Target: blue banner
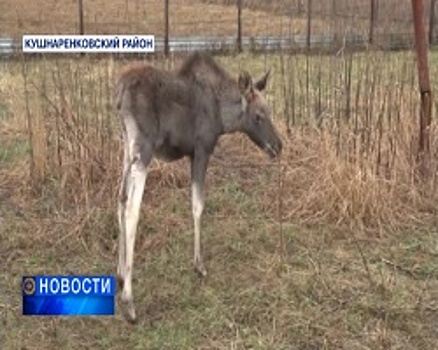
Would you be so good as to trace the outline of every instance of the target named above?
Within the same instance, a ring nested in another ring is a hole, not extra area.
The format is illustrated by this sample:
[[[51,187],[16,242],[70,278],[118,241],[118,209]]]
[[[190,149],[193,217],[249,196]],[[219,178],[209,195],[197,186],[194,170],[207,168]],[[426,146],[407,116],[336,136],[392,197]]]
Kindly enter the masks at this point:
[[[22,278],[23,315],[114,315],[115,311],[116,281],[115,276],[27,276]]]

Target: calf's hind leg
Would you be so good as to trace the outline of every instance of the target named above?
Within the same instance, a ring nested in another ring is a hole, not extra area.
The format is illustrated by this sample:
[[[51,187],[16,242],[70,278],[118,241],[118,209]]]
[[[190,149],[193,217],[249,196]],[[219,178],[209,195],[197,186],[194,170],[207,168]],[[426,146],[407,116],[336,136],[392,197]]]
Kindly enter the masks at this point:
[[[152,158],[153,151],[150,143],[144,142],[140,145],[135,141],[131,141],[128,148],[129,158],[129,162],[124,179],[125,185],[125,196],[120,197],[125,200],[122,216],[122,223],[123,229],[120,234],[124,235],[124,263],[121,268],[123,284],[122,295],[122,300],[127,306],[127,310],[130,321],[136,321],[136,316],[132,292],[132,278],[135,238],[138,224],[140,210],[147,174],[147,168]]]
[[[125,216],[126,200],[128,185],[128,179],[127,172],[131,162],[130,160],[129,153],[128,145],[126,141],[126,135],[124,135],[124,148],[123,169],[122,176],[119,193],[118,213],[119,231],[119,257],[117,271],[117,275],[118,281],[120,286],[123,286],[124,271],[126,250],[125,243]]]

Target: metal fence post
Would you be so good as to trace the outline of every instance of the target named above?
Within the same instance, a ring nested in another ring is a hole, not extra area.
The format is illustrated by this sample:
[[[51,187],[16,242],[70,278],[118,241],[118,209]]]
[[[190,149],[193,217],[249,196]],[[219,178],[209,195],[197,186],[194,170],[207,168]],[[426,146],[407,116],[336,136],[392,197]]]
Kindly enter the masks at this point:
[[[419,162],[421,172],[424,177],[428,172],[429,166],[428,162],[430,150],[429,139],[429,132],[431,123],[432,103],[432,93],[430,85],[428,63],[428,48],[426,30],[424,20],[425,9],[423,0],[412,0],[412,6],[414,23],[415,39],[415,45],[417,57],[418,77],[421,99],[420,124],[419,147],[417,158]]]
[[[164,45],[164,52],[166,57],[168,56],[170,51],[169,46],[169,0],[165,0],[165,26]]]
[[[308,0],[307,13],[307,27],[306,44],[307,50],[309,50],[311,45],[311,28],[312,10],[312,0]]]
[[[435,10],[436,0],[431,0],[430,5],[429,24],[429,46],[432,46],[434,43],[434,35],[435,17]]]
[[[237,44],[238,52],[242,52],[242,17],[241,19],[242,13],[242,0],[237,0]]]
[[[374,31],[376,16],[376,0],[370,0],[370,18],[369,37],[369,44],[373,44],[374,40]]]
[[[84,35],[84,22],[83,5],[83,0],[78,0],[78,4],[79,18],[79,33],[80,35]]]

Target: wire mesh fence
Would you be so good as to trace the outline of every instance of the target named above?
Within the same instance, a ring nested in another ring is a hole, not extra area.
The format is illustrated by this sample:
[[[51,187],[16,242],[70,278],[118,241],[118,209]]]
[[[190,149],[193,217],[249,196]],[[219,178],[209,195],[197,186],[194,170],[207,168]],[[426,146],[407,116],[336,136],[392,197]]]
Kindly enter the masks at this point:
[[[153,34],[165,43],[179,40],[208,41],[210,47],[212,42],[229,42],[226,46],[235,48],[270,45],[270,48],[282,45],[293,48],[328,48],[338,49],[344,46],[362,47],[372,44],[380,48],[395,49],[412,46],[413,37],[411,5],[409,0],[277,0],[273,1],[249,0],[117,0],[106,2],[102,0],[74,0],[62,3],[56,0],[38,0],[28,3],[23,0],[18,0],[11,4],[4,3],[0,16],[0,36],[18,38],[24,34]],[[434,13],[436,0],[426,0],[426,14],[431,44],[437,43],[438,39],[433,30],[435,18]],[[277,44],[268,44],[267,38],[272,38]]]

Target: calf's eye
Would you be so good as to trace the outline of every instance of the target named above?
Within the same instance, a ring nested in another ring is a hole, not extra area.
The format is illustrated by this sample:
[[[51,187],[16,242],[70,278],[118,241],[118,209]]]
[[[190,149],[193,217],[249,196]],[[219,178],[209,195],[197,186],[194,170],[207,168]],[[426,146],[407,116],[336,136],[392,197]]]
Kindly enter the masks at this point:
[[[260,124],[262,121],[262,116],[260,114],[256,114],[255,117],[255,119],[256,123]]]

